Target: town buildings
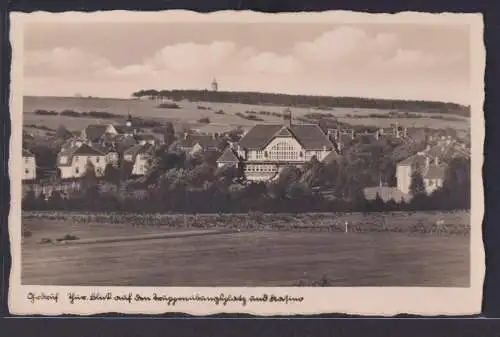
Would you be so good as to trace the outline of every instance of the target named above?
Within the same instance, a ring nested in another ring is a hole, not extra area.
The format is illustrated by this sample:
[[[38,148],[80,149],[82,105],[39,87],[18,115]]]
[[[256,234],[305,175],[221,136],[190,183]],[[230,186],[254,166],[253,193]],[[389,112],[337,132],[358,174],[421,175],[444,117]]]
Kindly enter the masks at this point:
[[[94,172],[97,177],[103,176],[105,168],[107,164],[106,157],[104,153],[81,141],[74,141],[68,146],[63,148],[58,155],[57,162],[58,174],[61,179],[68,179],[79,178],[84,176],[89,166],[94,168]]]
[[[226,165],[238,165],[242,164],[246,179],[254,181],[266,181],[277,177],[282,169],[287,166],[301,166],[315,157],[318,161],[323,161],[332,156],[336,155],[334,145],[326,134],[316,124],[292,124],[291,111],[287,108],[283,114],[283,124],[274,125],[270,124],[255,125],[240,141],[222,154],[217,161],[219,167]],[[239,163],[234,162],[236,157]]]
[[[145,175],[150,167],[151,159],[153,158],[155,146],[151,144],[148,143],[144,144],[137,144],[128,149],[124,151],[123,158],[124,161],[132,164],[132,168],[131,175],[136,176]]]
[[[448,137],[443,137],[433,146],[427,146],[426,149],[405,159],[397,164],[396,172],[397,186],[398,190],[405,194],[410,194],[411,183],[413,174],[417,169],[422,176],[426,192],[430,194],[439,188],[443,186],[447,167],[450,160],[457,157],[466,157],[470,156],[469,151],[466,150],[463,145],[459,144]]]
[[[214,135],[194,135],[185,133],[183,138],[176,142],[176,147],[185,152],[189,155],[194,155],[206,151],[213,151],[218,149],[219,139]]]
[[[22,180],[25,181],[31,181],[36,179],[36,160],[34,154],[29,151],[25,149],[23,149],[23,171]]]

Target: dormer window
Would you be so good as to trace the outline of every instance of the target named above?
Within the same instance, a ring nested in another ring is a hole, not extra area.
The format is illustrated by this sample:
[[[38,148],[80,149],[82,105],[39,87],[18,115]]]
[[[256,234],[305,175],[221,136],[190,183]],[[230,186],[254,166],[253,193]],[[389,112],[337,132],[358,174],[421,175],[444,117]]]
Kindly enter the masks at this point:
[[[60,163],[63,164],[67,164],[67,156],[61,156],[60,159]],[[75,161],[76,159],[78,157],[75,157]]]

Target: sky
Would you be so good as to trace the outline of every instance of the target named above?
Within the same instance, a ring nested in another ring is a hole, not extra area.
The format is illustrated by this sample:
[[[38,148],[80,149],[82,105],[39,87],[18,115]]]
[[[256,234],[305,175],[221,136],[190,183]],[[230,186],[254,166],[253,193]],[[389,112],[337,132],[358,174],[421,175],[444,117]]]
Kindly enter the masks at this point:
[[[24,42],[24,94],[42,96],[69,96],[130,97],[132,92],[142,89],[208,89],[212,80],[216,77],[221,91],[254,91],[299,94],[429,100],[470,104],[470,50],[469,25],[391,24],[369,24],[281,23],[221,23],[207,22],[125,23],[111,22],[87,23],[39,22],[26,24]]]

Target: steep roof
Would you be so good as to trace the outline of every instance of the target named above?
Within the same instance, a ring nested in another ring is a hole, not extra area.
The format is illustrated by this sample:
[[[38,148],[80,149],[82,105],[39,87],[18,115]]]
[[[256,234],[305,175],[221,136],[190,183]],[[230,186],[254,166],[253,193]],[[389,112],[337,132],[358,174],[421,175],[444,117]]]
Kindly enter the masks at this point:
[[[79,146],[73,146],[62,149],[58,156],[58,166],[71,166],[72,162],[72,158],[75,156],[105,156],[105,154],[98,150],[86,144],[83,144]],[[61,163],[61,157],[67,157],[66,163]]]
[[[423,151],[409,157],[405,159],[398,163],[398,165],[408,165],[417,164],[421,166],[425,165],[426,159],[424,158],[428,157],[432,160],[434,158],[439,158],[439,160],[445,162],[453,158],[459,157],[463,157],[467,158],[470,157],[470,151],[462,147],[456,143],[454,142],[448,144],[444,143],[440,143]]]
[[[155,135],[151,134],[140,134],[135,136],[135,139],[139,141],[142,140],[158,140],[158,139]]]
[[[96,141],[103,137],[106,132],[108,125],[96,124],[92,124],[90,125],[89,125],[84,129],[85,131],[86,138],[91,141]]]
[[[249,149],[263,149],[270,141],[276,137],[294,137],[304,148],[309,150],[320,149],[324,147],[328,149],[333,149],[333,145],[323,131],[316,124],[301,124],[293,125],[290,127],[285,127],[282,125],[268,125],[263,124],[259,125],[256,125],[240,140],[239,145],[244,148]]]
[[[126,125],[114,125],[115,130],[120,134],[131,133],[133,133],[133,128]]]
[[[154,150],[154,146],[153,145],[148,143],[149,144],[140,145],[142,144],[137,144],[128,149],[124,151],[124,155],[132,155],[133,160],[134,162],[138,154],[143,154],[148,153],[152,154]]]
[[[224,163],[238,163],[241,161],[231,148],[228,147],[217,160],[217,162]]]
[[[181,139],[179,142],[179,146],[187,148],[191,148],[197,144],[201,145],[204,149],[215,148],[217,145],[217,139],[211,136],[207,135],[190,135],[185,139]]]

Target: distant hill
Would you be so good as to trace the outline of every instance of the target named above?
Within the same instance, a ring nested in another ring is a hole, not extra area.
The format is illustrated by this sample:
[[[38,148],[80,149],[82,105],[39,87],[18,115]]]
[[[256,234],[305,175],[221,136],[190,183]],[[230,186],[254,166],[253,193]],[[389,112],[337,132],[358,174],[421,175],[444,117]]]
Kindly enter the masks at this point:
[[[293,95],[273,93],[220,91],[196,90],[150,90],[141,90],[133,93],[132,96],[136,98],[165,98],[174,101],[188,100],[194,102],[238,103],[256,105],[270,105],[287,106],[299,108],[317,108],[321,109],[342,108],[375,109],[398,110],[427,113],[438,113],[451,114],[470,117],[470,107],[454,103],[430,101],[402,100],[349,97],[316,96],[304,95]]]

